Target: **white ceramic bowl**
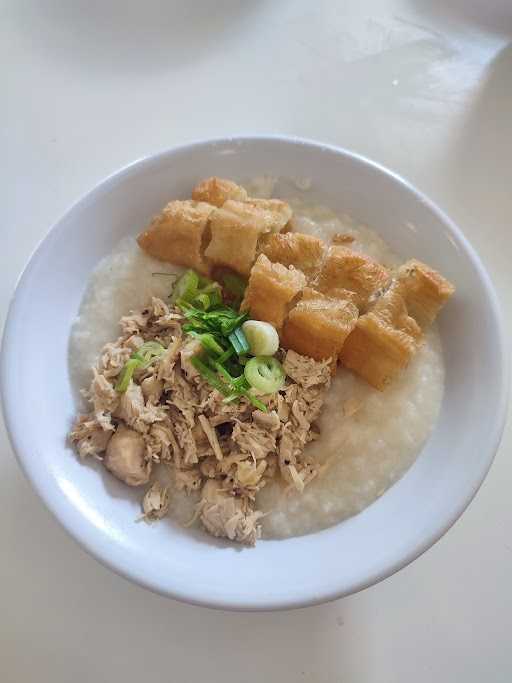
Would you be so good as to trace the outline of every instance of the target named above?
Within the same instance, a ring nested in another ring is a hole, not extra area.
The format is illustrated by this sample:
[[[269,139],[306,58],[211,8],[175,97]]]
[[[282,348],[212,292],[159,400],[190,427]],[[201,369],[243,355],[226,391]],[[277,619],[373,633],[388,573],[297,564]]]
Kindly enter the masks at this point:
[[[7,427],[22,468],[45,503],[74,538],[95,557],[115,571],[155,591],[193,603],[229,609],[265,609],[299,607],[341,597],[378,582],[412,561],[445,533],[473,498],[491,463],[504,425],[508,375],[498,305],[490,280],[475,253],[456,226],[440,210],[408,184],[382,167],[341,149],[290,138],[256,137],[203,142],[177,148],[135,163],[105,180],[72,208],[49,233],[31,259],[20,280],[10,308],[3,343],[1,364],[2,394]],[[413,255],[433,265],[457,285],[457,294],[439,320],[446,363],[446,387],[439,423],[414,465],[385,495],[357,516],[318,533],[285,540],[261,541],[255,548],[243,549],[210,539],[202,532],[180,529],[170,521],[151,526],[133,523],[139,511],[137,495],[127,499],[125,486],[79,462],[65,440],[74,412],[67,361],[69,330],[92,269],[125,234],[135,234],[172,197],[187,196],[196,180],[214,174],[242,180],[267,173],[277,176],[312,178],[311,197],[350,215],[378,230],[391,247],[405,258]]]

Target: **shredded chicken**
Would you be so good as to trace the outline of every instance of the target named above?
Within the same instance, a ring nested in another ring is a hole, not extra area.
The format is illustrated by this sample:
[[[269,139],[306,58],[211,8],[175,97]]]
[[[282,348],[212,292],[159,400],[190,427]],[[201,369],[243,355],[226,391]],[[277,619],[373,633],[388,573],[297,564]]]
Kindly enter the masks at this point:
[[[202,474],[197,467],[189,470],[177,470],[175,475],[176,481],[176,486],[178,490],[184,490],[189,494],[193,491],[200,490],[202,483]]]
[[[287,375],[299,385],[306,389],[312,386],[317,385],[324,384],[330,380],[330,360],[319,362],[290,350],[286,355],[283,366]]]
[[[223,455],[215,429],[204,415],[199,415],[198,419],[205,434],[213,450],[217,460],[221,461],[223,459]]]
[[[156,405],[159,401],[163,391],[164,386],[163,382],[154,375],[150,375],[141,382],[141,386],[142,392],[144,399],[148,402]]]
[[[258,521],[264,514],[252,509],[247,498],[236,498],[221,489],[218,482],[210,479],[203,487],[201,500],[199,504],[200,519],[205,528],[215,537],[226,537],[231,540],[250,545],[254,545],[256,541],[261,535],[261,526]]]
[[[121,394],[119,405],[116,409],[114,415],[131,427],[142,433],[149,431],[149,427],[153,423],[163,420],[165,415],[162,409],[154,405],[150,402],[144,400],[143,392],[141,386],[132,381],[125,392]]]
[[[155,297],[148,307],[124,317],[121,322],[121,337],[102,349],[88,394],[92,412],[80,417],[69,436],[81,457],[91,456],[101,459],[113,475],[131,486],[146,485],[162,466],[172,468],[175,487],[190,495],[200,495],[197,517],[208,533],[252,545],[261,534],[261,512],[257,510],[257,495],[270,479],[281,480],[284,487],[301,492],[320,469],[305,453],[305,446],[317,436],[315,420],[319,413],[331,378],[330,362],[309,359],[293,351],[281,352],[287,377],[285,385],[276,395],[259,397],[269,407],[267,412],[256,409],[244,397],[237,403],[224,403],[223,397],[200,377],[191,364],[191,358],[201,351],[202,346],[182,333],[183,315]],[[157,341],[165,346],[165,352],[149,367],[135,373],[125,392],[116,391],[115,386],[122,369],[132,352],[148,341]],[[144,519],[153,521],[166,515],[169,505],[169,492],[155,480],[144,495],[143,505]]]
[[[252,417],[255,424],[260,428],[274,432],[279,430],[281,425],[280,420],[278,413],[274,410],[267,413],[263,412],[260,410],[255,410]]]
[[[276,444],[276,438],[275,434],[269,433],[255,422],[236,422],[232,434],[232,439],[241,451],[246,453],[256,460],[264,459],[270,452],[275,452]]]
[[[113,432],[103,429],[96,419],[92,419],[88,416],[81,416],[70,433],[70,439],[76,446],[77,451],[80,457],[95,456],[105,451]]]
[[[131,429],[124,425],[120,425],[108,443],[104,460],[105,467],[115,476],[125,483],[131,486],[137,486],[148,483],[151,471],[151,460],[146,460],[145,453],[145,443],[143,438],[140,433]]]
[[[163,486],[157,481],[155,481],[148,490],[145,495],[142,503],[143,515],[143,519],[149,522],[153,522],[166,516],[169,508],[169,495],[168,488]]]

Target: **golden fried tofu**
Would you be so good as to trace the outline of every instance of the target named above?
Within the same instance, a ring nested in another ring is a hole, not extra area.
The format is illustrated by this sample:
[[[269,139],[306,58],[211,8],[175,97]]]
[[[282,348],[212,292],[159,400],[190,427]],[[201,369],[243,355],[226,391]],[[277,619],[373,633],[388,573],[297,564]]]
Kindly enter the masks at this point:
[[[362,377],[371,385],[380,390],[384,389],[409,362],[416,350],[416,342],[411,336],[388,325],[373,313],[367,313],[359,318],[354,329],[348,337],[338,357],[343,365]]]
[[[395,282],[375,303],[367,313],[359,318],[354,329],[348,337],[339,355],[341,363],[355,372],[377,389],[383,390],[410,361],[417,349],[422,333],[418,325],[407,313],[407,309],[399,291],[398,283]]]
[[[319,274],[314,283],[315,288],[329,296],[336,296],[340,289],[350,290],[356,294],[356,302],[360,310],[365,309],[371,296],[381,288],[386,285],[389,280],[389,273],[384,267],[365,254],[355,251],[343,246],[336,245],[330,247]]]
[[[232,181],[216,177],[211,177],[202,181],[193,188],[192,195],[192,199],[209,203],[217,207],[222,207],[227,200],[245,201],[248,197],[246,190]]]
[[[434,320],[442,307],[453,294],[455,290],[454,286],[437,272],[418,260],[412,259],[405,263],[398,269],[397,278],[401,288],[401,292],[409,312],[417,321],[423,327],[430,325]]]
[[[324,245],[322,241],[314,236],[300,233],[288,232],[281,234],[271,234],[263,236],[261,251],[268,257],[270,261],[280,263],[286,266],[292,265],[311,277],[317,273],[321,266],[324,253]]]
[[[407,307],[401,293],[401,288],[399,283],[395,280],[382,295],[377,298],[368,311],[379,317],[384,322],[394,328],[408,334],[416,340],[419,340],[422,336],[422,331],[415,320],[409,316]]]
[[[292,217],[292,210],[288,203],[278,199],[270,199],[248,198],[246,203],[255,208],[260,210],[265,216],[265,220],[269,231],[274,233],[278,233],[284,230]]]
[[[209,274],[209,266],[203,256],[202,249],[207,233],[208,220],[214,207],[206,203],[189,200],[183,201],[173,201],[166,205],[161,214],[155,217],[147,229],[138,236],[137,240],[140,247],[151,256],[161,261],[192,268],[203,274]]]
[[[251,317],[258,320],[269,322],[279,330],[282,326],[290,303],[306,285],[305,275],[299,270],[276,263],[271,263],[265,255],[261,254],[252,268],[241,309],[250,311]]]
[[[281,339],[284,347],[291,349],[303,355],[319,360],[338,356],[348,336],[354,328],[359,315],[357,307],[351,301],[330,298],[312,288],[305,288],[301,300],[290,311],[284,325]]]
[[[211,215],[210,226],[211,240],[205,251],[206,258],[214,265],[228,267],[242,275],[249,275],[252,265],[256,258],[257,247],[260,236],[269,230],[265,215],[258,209],[246,203],[228,200],[223,207],[215,209]]]

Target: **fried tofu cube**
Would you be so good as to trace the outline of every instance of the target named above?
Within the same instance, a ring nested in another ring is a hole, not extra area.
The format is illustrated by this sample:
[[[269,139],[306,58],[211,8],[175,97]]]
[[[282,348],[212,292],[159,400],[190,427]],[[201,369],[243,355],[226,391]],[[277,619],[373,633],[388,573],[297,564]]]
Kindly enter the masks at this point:
[[[166,205],[161,214],[155,217],[147,229],[138,236],[137,240],[140,247],[151,256],[161,261],[192,268],[206,276],[209,272],[209,264],[205,261],[202,250],[204,242],[207,236],[207,230],[209,218],[214,207],[206,203],[189,200],[183,201],[173,201]]]
[[[337,292],[342,289],[354,292],[356,302],[360,310],[364,310],[368,304],[370,297],[389,282],[389,273],[384,267],[365,254],[355,251],[343,246],[336,245],[330,247],[319,274],[314,283],[315,288],[329,296],[337,296]]]
[[[319,360],[338,356],[348,336],[355,327],[359,314],[356,306],[351,301],[330,298],[321,293],[310,288],[305,288],[301,300],[291,309],[283,327],[282,340],[284,346],[306,356]]]
[[[280,330],[287,314],[290,303],[306,285],[305,275],[300,271],[292,267],[288,268],[281,264],[271,263],[265,255],[261,254],[252,268],[244,299],[241,306],[241,310],[249,310],[252,318],[268,322]]]
[[[402,295],[400,284],[395,279],[385,292],[374,301],[369,311],[377,316],[383,321],[390,326],[409,335],[416,340],[420,340],[422,336],[422,330],[414,319],[408,314],[408,310]]]
[[[223,207],[215,209],[211,215],[210,227],[211,233],[211,240],[205,251],[205,255],[210,262],[216,266],[228,267],[242,275],[248,275],[256,258],[257,248],[259,237],[270,230],[265,212],[247,203],[228,200]]]
[[[375,388],[383,390],[410,361],[416,350],[416,343],[411,336],[388,325],[373,313],[367,313],[359,318],[354,329],[348,337],[341,351],[339,358],[344,366],[354,371]]]
[[[281,234],[270,234],[263,237],[261,251],[268,257],[270,261],[280,263],[286,266],[293,266],[299,269],[309,277],[316,275],[321,266],[324,253],[324,245],[322,241],[314,236],[300,233],[289,232]]]
[[[407,366],[417,349],[422,336],[422,331],[414,320],[409,316],[404,302],[399,292],[398,283],[393,283],[389,289],[378,299],[369,312],[359,318],[354,329],[348,337],[339,355],[342,364],[355,372],[377,389],[382,390]]]
[[[442,307],[453,294],[455,290],[454,286],[437,272],[418,260],[412,259],[405,263],[398,269],[397,278],[401,287],[401,292],[411,316],[413,316],[422,327],[430,325],[434,320]]]
[[[277,233],[283,231],[288,224],[292,217],[293,212],[288,203],[278,199],[270,199],[248,198],[246,203],[264,213],[267,227],[270,232]]]
[[[248,196],[246,190],[232,181],[216,177],[211,177],[202,181],[193,188],[192,195],[192,199],[209,203],[217,207],[223,206],[226,201],[230,200],[243,201],[247,200]]]

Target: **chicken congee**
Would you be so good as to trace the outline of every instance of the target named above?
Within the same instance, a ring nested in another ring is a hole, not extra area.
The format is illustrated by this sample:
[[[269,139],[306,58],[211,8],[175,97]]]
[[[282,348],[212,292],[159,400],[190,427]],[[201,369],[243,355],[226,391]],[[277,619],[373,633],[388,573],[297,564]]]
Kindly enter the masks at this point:
[[[262,537],[289,537],[325,528],[361,511],[387,490],[413,463],[435,423],[442,400],[444,376],[443,358],[435,318],[455,289],[442,275],[417,259],[404,259],[392,252],[376,232],[301,197],[287,202],[260,190],[269,183],[249,183],[245,188],[232,181],[214,177],[197,183],[188,199],[172,199],[136,238],[127,237],[93,271],[70,339],[70,367],[74,385],[82,390],[83,405],[70,431],[70,440],[81,459],[99,461],[111,476],[140,491],[141,517],[149,523],[167,517],[185,526],[197,525],[214,536],[251,546]]]

